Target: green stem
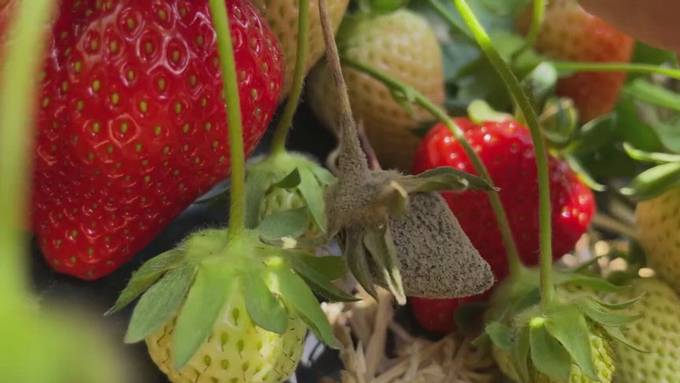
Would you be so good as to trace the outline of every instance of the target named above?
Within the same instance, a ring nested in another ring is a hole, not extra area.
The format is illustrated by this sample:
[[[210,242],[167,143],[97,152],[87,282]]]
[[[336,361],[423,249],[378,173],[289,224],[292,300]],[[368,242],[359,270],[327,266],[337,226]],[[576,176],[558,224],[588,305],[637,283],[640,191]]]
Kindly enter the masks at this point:
[[[274,155],[285,151],[285,144],[288,133],[292,126],[293,120],[299,101],[302,92],[306,66],[306,59],[309,48],[309,4],[311,0],[299,0],[297,52],[292,88],[282,116],[276,128],[273,138],[271,151]]]
[[[474,38],[469,31],[461,27],[451,13],[447,11],[445,7],[437,0],[427,0],[431,7],[449,24],[450,28],[454,30],[459,34],[466,37],[470,42],[474,42]]]
[[[536,155],[536,161],[538,177],[539,198],[540,252],[541,299],[544,308],[554,300],[554,286],[552,280],[552,253],[551,230],[551,208],[549,179],[548,156],[544,141],[536,113],[527,95],[523,90],[517,78],[495,48],[488,35],[465,0],[451,0],[472,32],[479,46],[504,82],[523,115],[531,132],[533,142]]]
[[[428,111],[448,128],[456,139],[461,145],[477,173],[493,186],[493,180],[483,162],[474,150],[466,138],[463,131],[448,115],[444,110],[436,105],[425,96],[412,87],[375,68],[348,58],[343,58],[343,63],[374,78],[393,90],[407,95],[417,104]],[[517,275],[523,267],[505,210],[502,204],[499,193],[495,190],[488,193],[490,204],[495,215],[507,255],[511,275]]]
[[[209,5],[214,27],[216,31],[218,47],[224,86],[223,85],[228,121],[231,173],[230,202],[230,218],[228,234],[230,238],[234,238],[245,230],[245,207],[246,203],[245,188],[245,158],[240,100],[233,46],[228,15],[224,0],[210,0]]]
[[[545,0],[534,0],[533,3],[532,16],[530,28],[526,38],[526,46],[530,47],[534,45],[540,32],[543,22],[545,14]]]
[[[665,76],[676,79],[680,79],[680,70],[655,65],[628,63],[623,62],[619,63],[609,62],[610,63],[592,62],[553,62],[553,64],[558,71],[577,72],[621,72],[647,74],[656,74]]]
[[[55,2],[51,0],[31,0],[17,3],[13,20],[9,32],[11,43],[5,44],[0,82],[0,197],[0,266],[0,290],[7,293],[8,299],[21,299],[21,294],[27,286],[25,264],[26,251],[24,230],[27,207],[27,197],[30,193],[32,140],[34,136],[34,101],[37,97],[37,82],[39,69],[42,62],[44,45],[44,33]]]

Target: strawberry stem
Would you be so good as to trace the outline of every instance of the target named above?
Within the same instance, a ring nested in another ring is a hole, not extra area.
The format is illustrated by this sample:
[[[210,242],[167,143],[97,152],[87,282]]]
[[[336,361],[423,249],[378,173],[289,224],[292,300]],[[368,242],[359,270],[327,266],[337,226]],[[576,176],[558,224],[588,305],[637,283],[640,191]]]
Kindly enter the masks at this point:
[[[484,28],[480,23],[465,0],[451,0],[456,8],[471,31],[482,51],[502,79],[523,115],[531,132],[535,152],[538,177],[539,199],[540,274],[541,284],[541,303],[545,309],[553,300],[555,292],[552,280],[552,250],[551,227],[551,208],[548,161],[548,155],[536,113],[527,95],[522,88],[519,81],[508,65],[501,57]]]
[[[408,95],[407,99],[411,99],[417,104],[429,112],[448,128],[456,139],[460,143],[473,166],[478,174],[493,186],[494,182],[482,160],[474,150],[466,138],[462,129],[450,118],[446,112],[414,88],[402,82],[375,68],[348,58],[342,58],[343,63],[374,78],[382,83],[393,91]],[[493,190],[488,193],[489,202],[495,215],[507,256],[511,275],[516,275],[522,270],[524,266],[519,256],[516,244],[514,240],[507,215],[501,201],[499,191]]]
[[[526,38],[526,48],[530,47],[534,45],[540,32],[543,22],[545,14],[545,0],[533,0],[532,16],[531,23],[529,31]]]
[[[0,266],[0,291],[6,293],[7,299],[17,299],[19,303],[27,286],[25,265],[26,245],[26,238],[23,230],[26,226],[27,198],[30,189],[32,152],[34,132],[34,101],[37,94],[38,74],[43,55],[45,26],[48,22],[55,2],[51,0],[32,0],[18,2],[10,32],[12,44],[5,44],[3,67],[0,76],[0,197]],[[9,304],[3,298],[3,305]]]
[[[229,143],[231,171],[230,206],[230,218],[228,232],[229,238],[235,238],[245,230],[245,208],[246,204],[245,187],[245,154],[244,149],[242,120],[233,44],[226,5],[224,0],[210,0],[209,3],[212,20],[217,37],[217,41],[222,73],[224,94],[226,102],[226,109],[228,121]]]
[[[292,126],[294,116],[299,102],[303,87],[306,67],[306,59],[309,48],[309,6],[310,0],[299,0],[297,54],[292,87],[289,97],[282,116],[275,130],[273,138],[271,152],[273,155],[281,153],[285,151],[285,144],[288,133]]]
[[[623,62],[619,63],[611,62],[606,63],[596,62],[551,62],[558,71],[567,72],[621,72],[647,74],[656,74],[665,76],[676,79],[680,79],[680,70],[654,65],[645,64],[627,63]]]

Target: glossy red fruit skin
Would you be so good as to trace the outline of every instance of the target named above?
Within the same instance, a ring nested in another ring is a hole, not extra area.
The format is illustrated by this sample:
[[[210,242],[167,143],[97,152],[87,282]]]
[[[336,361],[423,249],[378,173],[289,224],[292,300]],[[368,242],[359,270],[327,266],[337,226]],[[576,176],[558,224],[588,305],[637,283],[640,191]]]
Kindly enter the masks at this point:
[[[95,0],[66,0],[62,4],[54,29],[42,85],[36,158],[32,218],[39,244],[47,261],[56,271],[89,280],[106,276],[127,261],[146,245],[177,215],[199,196],[229,174],[230,166],[226,117],[216,40],[206,0],[99,1]],[[250,153],[266,130],[277,105],[282,81],[282,56],[275,38],[255,8],[246,0],[227,0],[234,45],[243,119],[245,151]]]
[[[552,0],[547,8],[544,23],[536,43],[537,50],[551,58],[561,60],[599,62],[629,62],[634,48],[634,40],[601,19],[587,12],[574,0]],[[560,95],[572,98],[580,113],[581,121],[588,121],[611,111],[615,105],[626,75],[620,72],[606,73],[584,72],[565,77],[558,82],[556,91]],[[525,23],[527,30],[529,17]]]
[[[535,157],[530,134],[527,128],[515,121],[498,123],[489,122],[478,125],[467,119],[458,118],[454,121],[463,129],[467,139],[485,164],[496,186],[500,188],[500,196],[507,213],[520,256],[527,265],[537,265],[539,248],[538,189]],[[577,177],[564,162],[551,156],[549,161],[551,194],[553,255],[555,259],[572,250],[576,242],[586,230],[595,212],[594,194]],[[508,274],[506,255],[496,220],[485,193],[473,191],[459,193],[443,193],[444,198],[459,221],[463,229],[482,256],[491,266],[498,280],[503,280]],[[445,165],[476,174],[461,146],[443,124],[437,124],[424,138],[416,154],[413,167],[414,174]],[[451,319],[454,313],[440,314]],[[448,307],[455,311],[456,305],[451,302]]]

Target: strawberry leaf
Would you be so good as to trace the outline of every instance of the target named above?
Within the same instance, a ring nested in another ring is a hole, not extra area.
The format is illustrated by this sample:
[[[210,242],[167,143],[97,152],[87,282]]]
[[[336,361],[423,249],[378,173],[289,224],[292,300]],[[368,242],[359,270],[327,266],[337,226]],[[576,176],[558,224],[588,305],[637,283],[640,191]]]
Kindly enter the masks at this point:
[[[304,257],[313,258],[310,256],[301,256],[295,257],[288,257],[292,265],[295,270],[307,283],[316,292],[325,298],[331,301],[342,302],[348,302],[355,301],[358,299],[352,295],[345,292],[332,284],[328,278],[323,274],[319,272],[308,264],[300,259]]]
[[[210,334],[217,317],[224,306],[228,296],[234,287],[234,274],[230,272],[228,265],[200,265],[197,271],[194,284],[190,289],[183,307],[178,317],[173,340],[174,359],[173,364],[178,371],[191,359]]]
[[[331,327],[325,315],[320,308],[320,305],[313,293],[302,278],[288,268],[279,268],[275,272],[276,281],[280,289],[281,294],[286,304],[296,312],[310,328],[319,339],[328,345],[333,348],[338,348],[338,342],[334,335]]]
[[[589,337],[590,331],[586,319],[576,305],[559,305],[556,307],[552,308],[546,313],[547,319],[545,322],[545,327],[552,336],[559,341],[571,356],[573,360],[579,367],[585,375],[594,380],[598,380],[597,373],[593,359],[592,351],[590,347]]]
[[[492,342],[501,349],[506,351],[510,351],[513,345],[513,337],[512,330],[509,326],[497,321],[493,321],[485,326],[485,331],[489,336]]]
[[[627,187],[620,189],[621,193],[637,200],[644,200],[651,199],[660,195],[670,189],[680,185],[680,161],[673,163],[669,163],[656,166],[643,172],[633,179]]]
[[[125,307],[145,291],[165,273],[177,265],[183,257],[183,253],[176,249],[172,249],[153,258],[142,265],[137,271],[133,273],[131,278],[124,290],[121,293],[113,307],[108,310],[104,315],[110,315],[119,311]]]
[[[288,315],[281,303],[268,288],[261,276],[255,273],[246,273],[243,277],[244,296],[247,311],[255,324],[264,329],[278,334],[282,334],[286,331],[288,323]]]
[[[342,278],[347,273],[347,265],[344,257],[336,256],[315,256],[297,252],[289,255],[293,260],[294,264],[303,263],[309,268],[322,275],[328,280],[333,281]]]
[[[189,267],[182,267],[166,273],[160,280],[147,290],[138,303],[133,312],[125,338],[125,343],[135,343],[142,340],[156,331],[166,323],[173,316],[184,301],[188,290],[192,283],[195,272],[195,268]]]
[[[568,382],[571,368],[571,357],[563,345],[550,335],[546,329],[542,321],[537,323],[531,323],[529,327],[530,354],[532,362],[537,370],[554,380],[560,382]]]
[[[520,332],[516,335],[511,352],[512,358],[515,369],[522,382],[529,381],[530,372],[528,362],[530,350],[530,331],[528,327],[523,327],[518,330]]]
[[[409,194],[423,192],[448,191],[481,190],[494,190],[487,181],[477,176],[449,167],[440,167],[420,173],[414,176],[403,176],[396,180]]]
[[[297,187],[301,182],[300,171],[296,168],[295,169],[279,181],[272,185],[272,187],[287,189],[292,189]]]
[[[347,260],[348,267],[357,281],[366,291],[370,295],[377,300],[377,292],[375,288],[363,241],[363,233],[359,230],[347,230],[344,249],[345,257]]]
[[[663,153],[657,152],[649,152],[638,149],[629,143],[624,143],[624,149],[627,154],[632,158],[638,161],[644,162],[648,162],[660,164],[675,162],[680,162],[680,155],[676,154]]]
[[[312,171],[306,167],[299,168],[300,178],[300,183],[297,188],[300,192],[312,217],[320,230],[325,233],[327,228],[324,199],[324,190],[317,181],[316,177]]]
[[[404,305],[406,301],[397,255],[397,251],[388,225],[384,223],[381,227],[373,229],[367,229],[364,238],[364,244],[376,265],[378,269],[383,275],[384,281],[400,305]]]
[[[308,227],[308,216],[306,208],[298,208],[274,213],[265,217],[257,228],[258,231],[264,239],[278,239],[286,237],[296,238],[304,234]]]

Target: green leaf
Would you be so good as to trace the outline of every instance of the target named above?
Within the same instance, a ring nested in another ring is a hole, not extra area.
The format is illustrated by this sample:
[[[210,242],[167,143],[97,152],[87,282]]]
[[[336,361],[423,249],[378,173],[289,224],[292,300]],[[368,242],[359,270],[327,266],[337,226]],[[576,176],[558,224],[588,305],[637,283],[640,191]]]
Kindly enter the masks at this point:
[[[274,175],[269,172],[261,170],[257,167],[249,168],[248,170],[246,182],[246,226],[249,228],[256,228],[260,221],[260,212],[262,201],[267,190],[270,188],[272,181]]]
[[[663,149],[663,145],[658,134],[652,126],[650,122],[646,121],[648,118],[643,119],[643,114],[647,114],[655,111],[639,102],[635,101],[633,97],[625,94],[621,94],[615,109],[616,123],[618,132],[616,140],[627,142],[639,149],[649,151],[658,151]]]
[[[485,330],[494,344],[503,350],[510,351],[513,345],[513,335],[512,330],[509,326],[497,321],[493,321],[486,325]]]
[[[131,278],[124,290],[121,293],[113,307],[108,310],[104,315],[110,315],[119,311],[133,301],[154,283],[166,272],[177,265],[183,259],[183,253],[176,249],[172,249],[157,256],[144,263],[138,270],[133,273]]]
[[[406,190],[408,194],[423,192],[446,191],[483,190],[493,190],[489,183],[480,177],[449,167],[439,167],[434,169],[431,169],[414,176],[403,176],[397,179],[397,182]]]
[[[180,370],[189,361],[211,333],[216,320],[234,287],[236,280],[228,265],[201,264],[198,269],[194,284],[189,291],[187,298],[177,320],[173,341],[174,358],[173,362],[175,369]]]
[[[317,300],[312,292],[302,278],[288,268],[280,268],[275,271],[274,275],[282,297],[288,306],[295,310],[321,341],[333,348],[338,348],[338,342],[334,335],[331,327]]]
[[[308,215],[306,207],[297,209],[287,210],[271,214],[265,217],[260,224],[257,229],[263,238],[268,239],[278,239],[286,237],[296,238],[304,234],[308,227]]]
[[[397,251],[388,225],[385,224],[380,227],[367,229],[364,238],[364,244],[379,270],[383,275],[385,282],[399,304],[403,306],[406,302],[406,298],[405,294],[397,257]]]
[[[625,94],[652,105],[680,112],[680,95],[668,89],[658,85],[653,84],[646,80],[642,79],[636,79],[626,86],[624,89]]]
[[[529,330],[530,350],[531,361],[537,370],[554,380],[560,382],[565,382],[569,381],[571,366],[571,357],[560,342],[559,342],[548,333],[543,323],[538,323],[534,324],[530,324]]]
[[[624,148],[627,154],[632,158],[638,161],[655,163],[659,164],[675,162],[680,162],[680,155],[676,154],[663,153],[657,152],[650,152],[641,150],[634,147],[628,143],[624,143]]]
[[[639,41],[636,41],[634,52],[631,62],[636,63],[652,64],[656,65],[669,64],[676,69],[678,66],[677,54],[674,52],[654,47]],[[629,73],[628,76],[633,77],[634,73]],[[640,74],[639,76],[645,76]]]
[[[285,309],[279,301],[269,289],[262,277],[256,273],[245,273],[243,277],[244,296],[247,311],[255,324],[264,329],[278,334],[282,334],[286,331],[288,323],[288,315]]]
[[[327,279],[333,281],[341,278],[345,276],[347,272],[347,265],[344,257],[338,256],[317,256],[304,254],[304,253],[297,252],[290,255],[296,263],[302,263],[306,264],[306,267],[311,268],[317,273],[322,275]]]
[[[590,331],[584,315],[580,311],[575,305],[561,305],[550,309],[546,314],[547,318],[545,323],[545,327],[552,336],[559,341],[571,356],[573,360],[585,375],[596,381],[598,380],[596,368],[593,359],[592,351],[590,347],[589,337]]]
[[[498,122],[502,122],[512,120],[513,116],[509,114],[499,112],[493,109],[489,104],[482,100],[474,100],[469,104],[468,109],[468,115],[472,121],[478,124],[489,121]]]
[[[292,189],[297,187],[301,183],[301,179],[300,174],[298,169],[296,168],[282,179],[271,186],[274,187],[286,189]]]
[[[580,311],[593,321],[601,325],[617,327],[623,326],[637,320],[640,316],[638,315],[634,316],[615,312],[591,298],[585,298],[575,302]]]
[[[638,352],[645,353],[651,352],[642,348],[637,345],[628,339],[623,333],[619,327],[603,326],[602,327],[607,333],[611,338],[634,350]]]
[[[143,295],[133,312],[125,338],[125,343],[135,343],[142,340],[156,331],[172,318],[185,299],[187,292],[193,281],[195,269],[191,267],[182,267],[171,271],[166,274]]]
[[[331,301],[341,301],[348,302],[357,300],[357,298],[352,295],[345,292],[332,284],[328,278],[324,274],[320,273],[306,262],[301,259],[306,258],[313,258],[313,256],[308,256],[300,255],[298,256],[292,256],[288,258],[296,272],[305,279],[306,282],[318,293],[325,298]]]
[[[658,196],[670,189],[680,185],[680,162],[659,165],[647,170],[635,177],[627,187],[621,189],[621,193],[637,200],[644,200],[653,198]]]
[[[521,381],[524,382],[529,381],[530,373],[528,361],[530,353],[530,331],[528,327],[523,327],[518,330],[518,333],[513,345],[511,352],[514,367]]]
[[[375,288],[363,241],[363,232],[358,230],[348,230],[346,233],[344,251],[348,266],[354,277],[357,281],[366,291],[370,295],[375,299],[378,300],[377,292]]]
[[[627,287],[615,285],[602,278],[573,273],[555,273],[555,282],[557,285],[568,284],[574,284],[579,285],[593,289],[599,292],[618,292],[623,290]]]
[[[318,183],[314,174],[310,169],[304,167],[299,169],[300,171],[300,185],[297,187],[305,201],[307,207],[318,227],[322,232],[326,233],[327,225],[325,211],[324,194],[324,190]]]

